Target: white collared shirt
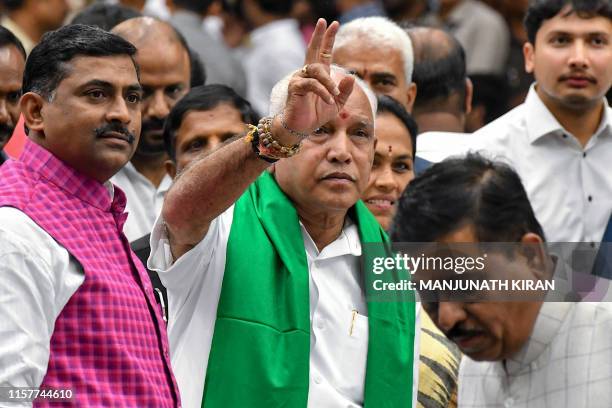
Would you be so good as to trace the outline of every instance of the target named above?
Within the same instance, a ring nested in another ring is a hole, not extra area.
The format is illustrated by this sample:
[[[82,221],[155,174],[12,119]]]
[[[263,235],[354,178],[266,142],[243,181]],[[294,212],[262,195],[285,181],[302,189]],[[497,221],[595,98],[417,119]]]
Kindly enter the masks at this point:
[[[165,194],[172,184],[172,179],[167,173],[160,183],[159,187],[155,187],[146,177],[139,173],[132,163],[128,162],[120,171],[111,178],[111,182],[120,188],[125,194],[127,199],[126,210],[128,213],[128,217],[123,229],[124,234],[130,242],[134,241],[150,233],[157,217],[161,212],[163,201]]]
[[[249,45],[244,49],[243,66],[247,81],[247,98],[260,115],[267,115],[271,92],[274,85],[288,74],[304,65],[305,45],[297,22],[293,19],[282,19],[268,23],[251,31]]]
[[[460,408],[543,408],[547,407],[562,408],[608,408],[612,406],[612,304],[607,302],[595,303],[574,303],[546,302],[542,305],[530,338],[520,352],[506,361],[505,368],[502,362],[476,362],[464,356],[460,367],[458,403]]]
[[[363,405],[363,397],[368,341],[368,326],[367,309],[359,271],[359,260],[361,245],[356,225],[348,220],[340,236],[320,252],[302,225],[302,231],[309,269],[311,340],[308,406],[314,408],[359,407]],[[151,237],[151,256],[148,263],[149,268],[158,272],[168,291],[170,316],[168,329],[172,364],[179,388],[183,405],[187,408],[200,407],[225,265],[226,249],[233,218],[234,207],[232,206],[211,223],[207,234],[200,243],[173,263],[169,243],[161,216],[156,222]],[[413,397],[416,402],[419,359],[415,357]],[[350,330],[354,310],[358,311],[351,334]],[[415,340],[414,353],[418,356],[419,337]],[[419,316],[417,307],[417,334],[419,325]]]
[[[609,167],[612,156],[612,111],[604,100],[605,107],[600,126],[584,148],[575,137],[563,128],[541,100],[532,86],[525,103],[475,133],[471,141],[474,150],[485,150],[494,158],[501,159],[511,165],[520,176],[538,220],[542,226],[548,242],[600,242],[612,211],[612,172]]]

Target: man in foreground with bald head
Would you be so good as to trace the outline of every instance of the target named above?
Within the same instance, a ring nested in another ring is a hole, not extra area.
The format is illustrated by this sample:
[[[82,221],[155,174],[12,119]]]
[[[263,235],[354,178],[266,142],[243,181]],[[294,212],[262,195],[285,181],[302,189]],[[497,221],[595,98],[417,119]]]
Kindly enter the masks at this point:
[[[416,398],[415,331],[418,327],[414,302],[370,302],[365,295],[366,284],[360,269],[361,242],[384,243],[388,238],[359,198],[367,186],[375,150],[374,121],[377,100],[367,86],[339,67],[330,66],[333,43],[338,24],[327,25],[320,19],[308,49],[304,68],[280,83],[272,91],[271,116],[263,118],[248,135],[192,162],[175,180],[152,234],[149,267],[158,271],[168,290],[173,365],[185,407],[232,407],[273,408],[280,407],[412,407]]]
[[[149,233],[156,217],[161,210],[164,195],[171,183],[171,178],[167,175],[164,164],[167,159],[163,142],[163,130],[164,122],[174,104],[190,90],[191,71],[189,50],[183,39],[171,25],[149,17],[140,17],[125,21],[114,28],[112,32],[134,44],[138,50],[135,57],[140,69],[140,80],[144,93],[142,107],[142,135],[137,149],[131,161],[111,180],[125,192],[128,200],[127,209],[129,215],[124,231],[129,240],[133,241]]]

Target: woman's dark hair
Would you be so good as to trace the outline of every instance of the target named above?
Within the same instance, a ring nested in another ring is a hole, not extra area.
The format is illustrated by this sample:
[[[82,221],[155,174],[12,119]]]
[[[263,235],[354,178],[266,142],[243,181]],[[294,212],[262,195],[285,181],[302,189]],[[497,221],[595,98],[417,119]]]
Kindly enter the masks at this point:
[[[378,103],[377,114],[386,113],[390,113],[397,117],[407,130],[409,134],[413,151],[413,156],[416,155],[417,138],[418,130],[418,126],[416,122],[410,114],[403,106],[402,104],[390,96],[382,95],[378,97]]]
[[[472,153],[463,158],[450,158],[434,165],[411,181],[399,200],[398,209],[391,231],[391,238],[397,242],[433,242],[465,225],[473,225],[479,242],[518,242],[525,233],[532,232],[545,239],[543,230],[536,218],[525,190],[517,173],[506,164],[489,160],[478,154]]]
[[[211,110],[224,103],[232,106],[238,110],[244,123],[251,124],[255,124],[259,119],[255,113],[249,102],[236,93],[233,89],[227,86],[215,84],[192,88],[189,93],[182,98],[172,109],[166,120],[164,131],[164,142],[166,150],[172,160],[176,160],[176,134],[186,114],[191,111],[206,111]]]

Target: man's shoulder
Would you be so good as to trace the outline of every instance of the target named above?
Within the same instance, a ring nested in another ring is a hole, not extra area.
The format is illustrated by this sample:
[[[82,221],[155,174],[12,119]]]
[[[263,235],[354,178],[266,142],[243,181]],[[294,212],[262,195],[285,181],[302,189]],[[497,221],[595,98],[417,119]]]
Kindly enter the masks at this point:
[[[526,104],[521,104],[475,132],[473,136],[474,143],[481,143],[478,145],[485,149],[499,147],[511,143],[524,143],[527,136],[527,129],[526,124],[527,118],[525,114]]]

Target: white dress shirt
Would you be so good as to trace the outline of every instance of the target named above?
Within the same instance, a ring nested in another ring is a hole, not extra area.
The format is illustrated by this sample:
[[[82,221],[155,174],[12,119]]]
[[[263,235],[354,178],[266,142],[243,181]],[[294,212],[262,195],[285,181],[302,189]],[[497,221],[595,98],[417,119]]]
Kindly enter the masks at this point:
[[[250,35],[250,43],[243,51],[242,61],[247,80],[247,98],[257,112],[261,115],[267,115],[271,91],[275,84],[288,74],[304,65],[305,46],[304,41],[299,30],[298,23],[293,19],[282,19],[264,25],[252,31]]]
[[[47,371],[50,352],[50,340],[54,331],[55,321],[68,301],[83,283],[85,278],[81,265],[45,231],[23,212],[11,207],[0,207],[0,276],[3,280],[0,289],[0,387],[39,387]],[[0,407],[18,405],[0,401]],[[19,406],[33,406],[30,401]]]
[[[320,252],[302,225],[302,232],[309,269],[311,338],[308,406],[313,408],[362,407],[368,342],[368,325],[367,310],[359,264],[361,249],[357,226],[348,219],[340,236]],[[151,256],[148,263],[149,268],[158,272],[168,292],[170,314],[169,319],[169,335],[172,365],[181,394],[182,403],[187,408],[200,407],[225,265],[227,244],[232,223],[234,206],[232,206],[211,223],[208,233],[200,243],[173,263],[163,219],[158,219],[151,235]],[[417,335],[414,348],[415,354],[413,400],[416,401],[418,378],[418,349],[419,339]],[[358,312],[351,336],[349,333],[354,309]],[[418,307],[416,333],[419,332]]]
[[[543,103],[532,86],[524,103],[474,134],[473,145],[475,150],[484,149],[494,158],[501,159],[513,166],[520,176],[538,220],[542,226],[548,242],[600,242],[612,210],[612,172],[609,167],[612,156],[612,144],[611,111],[606,102],[603,117],[597,130],[584,148],[574,136],[564,129]]]
[[[505,369],[502,362],[476,362],[464,356],[460,368],[458,402],[460,408],[547,408],[608,408],[612,406],[612,347],[610,342],[612,337],[612,304],[607,302],[597,303],[572,303],[544,302],[529,340],[522,350],[506,362]]]
[[[120,171],[111,178],[111,182],[120,188],[125,194],[127,199],[126,210],[128,213],[128,217],[123,229],[124,234],[130,242],[134,241],[150,233],[157,217],[161,212],[163,201],[165,194],[172,184],[172,179],[167,173],[160,183],[159,187],[155,187],[147,178],[138,172],[131,162],[128,162]]]

